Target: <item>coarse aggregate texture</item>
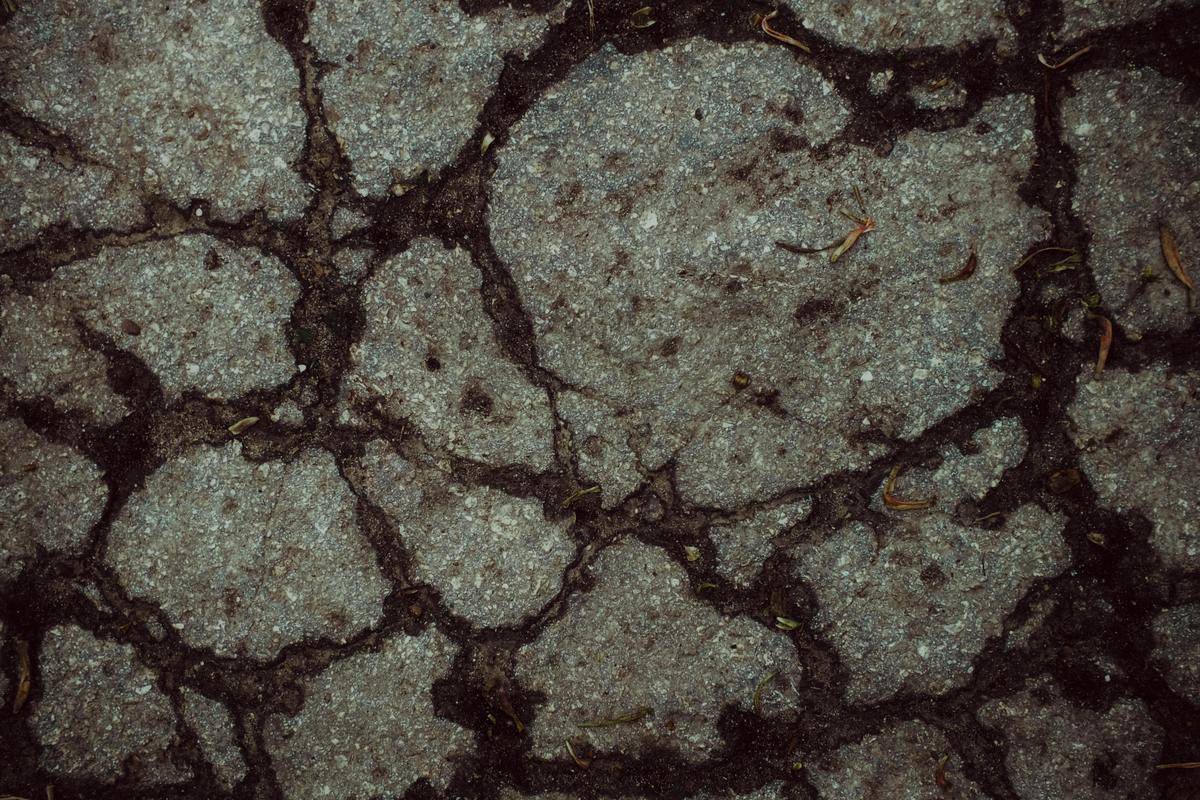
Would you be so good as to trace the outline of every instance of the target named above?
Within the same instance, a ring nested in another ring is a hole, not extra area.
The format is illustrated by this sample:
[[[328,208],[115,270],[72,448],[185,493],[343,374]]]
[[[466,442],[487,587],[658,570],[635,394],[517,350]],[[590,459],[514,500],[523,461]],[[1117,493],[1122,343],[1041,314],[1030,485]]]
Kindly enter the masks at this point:
[[[258,0],[99,5],[0,1],[0,651],[0,798],[283,800],[329,797],[829,800],[833,798],[1195,800],[1200,770],[1168,767],[1200,756],[1195,610],[1200,602],[1196,402],[1200,325],[1185,286],[1196,267],[1200,5],[1188,2],[970,0],[749,4],[736,0],[545,0],[382,3]],[[1163,257],[1162,229],[1179,242],[1179,275]]]

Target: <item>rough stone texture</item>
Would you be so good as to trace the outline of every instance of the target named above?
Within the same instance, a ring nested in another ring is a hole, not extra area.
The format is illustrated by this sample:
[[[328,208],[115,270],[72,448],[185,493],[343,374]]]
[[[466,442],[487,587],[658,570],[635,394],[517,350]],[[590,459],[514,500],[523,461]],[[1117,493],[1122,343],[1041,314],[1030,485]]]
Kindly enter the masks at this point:
[[[389,587],[366,540],[355,529],[355,501],[328,453],[306,450],[290,462],[249,463],[241,457],[241,443],[229,443],[222,447],[200,446],[166,463],[148,478],[144,489],[131,498],[114,523],[109,536],[107,558],[131,594],[157,602],[175,623],[184,639],[195,647],[210,647],[220,655],[270,659],[285,645],[315,636],[340,640],[376,622]]]
[[[1192,372],[1174,374],[1160,365],[1135,374],[1116,369],[1105,372],[1100,380],[1092,380],[1089,373],[1080,377],[1076,400],[1068,411],[1075,427],[1074,442],[1083,450],[1079,461],[1102,503],[1118,511],[1142,513],[1153,525],[1150,542],[1168,567],[1195,570],[1200,552],[1200,474],[1194,466],[1200,461],[1200,374]]]
[[[940,110],[961,107],[967,99],[966,88],[956,81],[939,81],[933,84],[924,84],[913,87],[910,93],[915,103],[918,108]]]
[[[601,487],[601,504],[605,509],[617,506],[643,483],[643,468],[635,451],[635,443],[639,435],[644,435],[649,426],[642,425],[631,431],[612,425],[612,410],[602,402],[568,390],[559,395],[557,410],[572,436],[580,474],[585,481]]]
[[[451,609],[480,626],[510,625],[539,610],[560,590],[560,575],[575,553],[568,530],[570,518],[547,520],[539,501],[513,497],[493,488],[461,486],[440,471],[419,468],[391,452],[384,443],[376,441],[368,445],[358,475],[367,496],[384,510],[400,538],[414,556],[413,570],[419,580],[433,584]]]
[[[1200,203],[1200,117],[1184,85],[1147,70],[1091,70],[1072,78],[1078,93],[1064,101],[1062,114],[1066,140],[1077,155],[1079,178],[1072,205],[1091,233],[1088,259],[1104,303],[1129,335],[1137,338],[1152,330],[1184,328],[1197,318],[1188,307],[1187,291],[1166,266],[1160,243],[1160,225],[1165,224],[1174,232],[1183,260],[1195,278],[1200,247],[1200,227],[1193,211]],[[1143,274],[1146,269],[1154,274],[1149,282]]]
[[[1173,3],[1169,0],[1063,0],[1063,21],[1060,38],[1065,40],[1107,27],[1129,24],[1149,18],[1155,13],[1172,5],[1188,6],[1189,0]]]
[[[344,2],[320,1],[315,8],[310,35],[321,57],[337,65],[321,82],[331,124],[352,162],[355,185],[361,194],[380,195],[425,171],[437,171],[450,162],[476,129],[478,115],[494,88],[508,52],[523,55],[535,47],[546,28],[546,16],[523,10],[502,7],[482,16],[468,17],[456,4]]]
[[[185,687],[181,689],[183,719],[196,733],[204,756],[212,766],[218,781],[222,788],[230,791],[246,774],[246,766],[237,744],[233,720],[227,709],[218,702]]]
[[[85,545],[92,526],[99,520],[109,492],[101,479],[101,470],[72,448],[47,441],[15,419],[0,420],[0,518],[3,522],[0,537],[0,582],[14,579],[40,546],[51,551],[76,552]]]
[[[104,249],[99,255],[64,266],[42,290],[41,302],[61,305],[90,327],[141,358],[158,376],[166,393],[174,397],[191,388],[212,397],[229,398],[255,388],[269,388],[287,380],[296,368],[282,329],[300,292],[296,281],[278,260],[246,248],[234,249],[209,236],[185,236],[130,247]]]
[[[131,225],[141,218],[140,206],[125,184],[116,178],[111,170],[98,166],[55,157],[47,150],[25,145],[8,133],[0,132],[0,170],[5,176],[5,191],[0,193],[0,248],[6,249],[27,243],[40,231],[51,225],[66,225],[79,228],[114,228]]]
[[[471,745],[471,733],[433,714],[431,686],[450,667],[455,647],[439,632],[431,628],[418,637],[395,635],[376,652],[364,651],[336,663],[305,682],[305,705],[295,717],[276,715],[268,719],[265,740],[285,796],[291,800],[305,798],[399,796],[418,778],[427,778],[436,788],[445,789],[456,757]]]
[[[51,628],[46,634],[39,653],[39,670],[44,693],[28,718],[41,748],[39,766],[57,776],[73,779],[111,780],[127,769],[140,782],[149,783],[185,779],[189,773],[173,765],[165,751],[174,743],[175,717],[168,699],[155,685],[155,674],[137,662],[132,646],[100,640],[80,628],[70,625]]]
[[[996,0],[938,0],[935,11],[919,2],[890,2],[886,0],[839,0],[826,4],[810,4],[795,0],[784,0],[784,4],[803,20],[803,27],[843,45],[869,50],[892,50],[917,47],[947,47],[979,39],[998,39],[1003,46],[1010,48],[1015,39],[1015,33],[1007,19],[1003,2]]]
[[[739,522],[712,526],[709,533],[716,547],[718,559],[717,570],[722,576],[742,587],[749,585],[773,549],[772,538],[807,518],[813,508],[811,498],[805,498],[800,501],[762,510]]]
[[[909,721],[892,726],[876,734],[868,734],[856,743],[843,746],[830,756],[806,765],[806,775],[822,800],[941,800],[952,787],[954,797],[969,800],[982,800],[988,796],[972,781],[963,774],[963,762],[942,732],[919,721]],[[934,777],[944,756],[950,756],[943,767],[948,790],[939,788]]]
[[[1192,702],[1200,705],[1200,602],[1164,610],[1155,617],[1153,624],[1155,640],[1154,658],[1173,689]]]
[[[991,530],[964,527],[942,513],[905,512],[888,530],[852,522],[821,542],[798,547],[798,572],[816,595],[820,608],[815,619],[818,631],[836,648],[851,674],[846,699],[856,703],[881,701],[898,693],[944,693],[967,682],[973,670],[972,660],[991,638],[1003,632],[1003,622],[1035,579],[1058,574],[1069,562],[1069,551],[1060,533],[1064,520],[1033,505],[1024,505],[1011,514],[1002,528]]]
[[[724,46],[699,40],[627,58],[607,48],[586,60],[518,122],[498,157],[489,219],[496,250],[511,267],[538,336],[540,361],[610,410],[603,427],[622,431],[641,464],[652,470],[676,456],[680,488],[693,502],[723,506],[765,497],[840,469],[862,465],[883,451],[867,431],[912,438],[998,380],[987,360],[999,355],[998,334],[1016,290],[1007,260],[1045,232],[1043,217],[1020,203],[1015,191],[1033,155],[1030,99],[1013,96],[988,102],[970,127],[938,134],[910,133],[885,157],[849,146],[833,160],[815,160],[807,149],[838,134],[846,114],[828,83],[781,48],[759,45]],[[862,186],[878,227],[834,266],[823,255],[801,256],[774,247],[776,238],[811,245],[837,241],[852,227],[835,209],[849,206],[851,184]],[[938,287],[935,277],[965,260],[971,241],[987,242],[974,280]],[[592,475],[601,484],[628,485],[626,457]],[[751,380],[740,392],[731,379],[740,371]]]
[[[382,399],[388,414],[411,419],[434,444],[466,457],[498,463],[518,463],[537,469],[546,466],[552,456],[552,420],[546,393],[529,383],[516,365],[504,358],[479,294],[481,276],[465,249],[447,250],[434,240],[422,239],[381,267],[363,289],[367,328],[362,340],[352,348],[354,371],[346,380],[351,391]]]
[[[45,398],[62,411],[87,410],[103,423],[114,423],[128,411],[127,404],[107,383],[107,365],[101,354],[81,341],[77,323],[68,310],[45,300],[40,291],[33,296],[12,293],[0,303],[0,385],[9,387],[17,398],[29,401]]]
[[[83,158],[111,169],[143,194],[159,193],[184,206],[194,197],[209,199],[218,213],[234,217],[260,207],[273,217],[298,215],[307,199],[304,184],[288,164],[299,156],[305,138],[305,118],[298,100],[299,79],[286,51],[265,32],[258,5],[248,0],[214,0],[204,4],[161,7],[144,0],[116,5],[77,4],[68,0],[22,5],[0,32],[0,93],[19,110],[71,140]],[[116,209],[128,205],[118,193]]]
[[[1006,765],[1011,782],[1021,800],[1042,800],[1049,797],[1069,797],[1084,800],[1139,800],[1158,796],[1154,769],[1161,745],[1163,731],[1151,718],[1142,700],[1120,699],[1103,713],[1079,707],[1059,698],[1058,688],[1049,679],[1036,679],[1024,690],[1012,696],[986,704],[977,714],[983,723],[1001,732],[1007,744]]]
[[[954,512],[962,501],[978,502],[993,488],[998,485],[1005,471],[1018,465],[1024,456],[1028,436],[1017,417],[1006,417],[974,433],[962,448],[949,443],[939,449],[937,467],[921,467],[905,470],[897,478],[894,493],[899,497],[916,499],[937,498],[936,507],[948,513]],[[882,498],[883,484],[872,498],[872,506],[877,510],[902,517],[910,516],[912,512],[888,509]]]
[[[640,543],[624,543],[603,551],[590,569],[597,582],[591,591],[574,597],[565,616],[551,624],[538,640],[522,649],[517,658],[517,676],[522,685],[547,697],[530,729],[535,752],[544,757],[566,757],[563,741],[569,737],[596,750],[634,752],[643,744],[677,748],[686,759],[700,759],[722,742],[715,727],[721,708],[730,703],[750,710],[756,685],[773,672],[778,673],[761,691],[762,713],[775,714],[788,707],[789,691],[802,672],[789,639],[745,618],[727,618],[692,598],[683,569],[657,549]],[[649,708],[647,715],[632,724],[580,729],[580,723],[596,722],[632,713]]]

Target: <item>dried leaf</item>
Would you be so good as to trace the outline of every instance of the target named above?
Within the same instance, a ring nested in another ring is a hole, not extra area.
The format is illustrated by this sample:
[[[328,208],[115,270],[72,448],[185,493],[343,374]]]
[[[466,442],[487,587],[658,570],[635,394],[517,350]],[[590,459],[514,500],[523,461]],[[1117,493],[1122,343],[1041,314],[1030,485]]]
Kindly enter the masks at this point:
[[[647,28],[655,24],[655,20],[651,19],[650,16],[653,10],[651,6],[645,6],[633,12],[630,19],[631,26],[636,29],[642,29]]]
[[[603,719],[591,722],[579,723],[577,727],[588,729],[613,727],[628,724],[633,724],[652,714],[653,710],[648,707],[639,707],[633,711],[610,718]]]
[[[255,416],[248,416],[237,421],[228,427],[229,433],[235,436],[239,435],[254,425],[259,421],[259,417]]]
[[[750,377],[746,372],[737,371],[732,377],[731,382],[735,389],[740,390],[746,388],[750,382]]]
[[[561,508],[566,509],[574,502],[585,495],[600,493],[602,488],[598,485],[593,486],[575,491],[561,502]]]
[[[1091,531],[1086,534],[1088,540],[1094,544],[1102,547],[1105,546],[1105,538],[1103,534],[1097,531]]]
[[[834,263],[855,244],[861,235],[873,229],[873,222],[868,228],[864,225],[854,229],[848,234],[842,242],[830,255],[830,263]]]
[[[804,247],[777,240],[775,244],[777,247],[796,254],[812,254],[826,251],[838,246],[839,242],[835,242],[823,247],[815,248]]]
[[[752,697],[752,708],[755,713],[760,713],[762,706],[762,692],[766,685],[778,675],[778,671],[772,671],[764,677],[756,684]]]
[[[1113,327],[1111,322],[1105,317],[1100,317],[1102,328],[1099,350],[1094,373],[1096,378],[1099,378],[1103,371],[1108,358],[1112,343],[1113,337]]]
[[[480,153],[485,154],[495,140],[495,136],[489,132],[486,132],[482,138],[480,146]]]
[[[595,27],[595,9],[594,0],[587,0],[587,6],[589,22],[589,31],[594,31]]]
[[[1049,246],[1036,250],[1030,254],[1014,267],[1012,271],[1014,272],[1019,270],[1033,259],[1039,255],[1046,252],[1064,252],[1074,254],[1078,252],[1072,248],[1068,248],[1055,246]]]
[[[18,665],[18,681],[13,703],[13,715],[19,713],[27,699],[31,689],[31,667],[28,643],[22,640],[16,640],[14,644],[17,653]]]
[[[1093,45],[1086,45],[1058,63],[1052,64],[1040,53],[1037,57],[1040,63],[1052,70],[1056,70],[1062,68],[1084,55],[1092,49]]]
[[[688,545],[683,547],[687,560],[690,562],[698,561],[701,557],[701,550],[697,547]]]
[[[571,742],[568,738],[565,742],[567,750],[575,764],[582,769],[585,769],[589,767],[591,763],[591,759],[583,759],[578,756],[573,747]]]
[[[950,757],[949,754],[945,754],[939,760],[934,775],[935,784],[941,789],[949,788],[950,784],[945,775],[945,769]]]
[[[762,31],[769,36],[777,40],[795,47],[806,53],[811,53],[811,48],[807,45],[794,38],[775,29],[769,25],[769,21],[777,16],[779,12],[776,10],[768,14],[759,17],[759,25]]]
[[[1158,769],[1200,769],[1200,761],[1194,762],[1180,762],[1159,764],[1155,767]]]
[[[900,469],[898,465],[893,467],[885,484],[883,492],[883,499],[886,506],[898,510],[920,510],[932,507],[937,499],[933,497],[919,500],[903,499],[894,495],[894,488]]]
[[[972,275],[975,271],[977,267],[977,254],[972,250],[969,255],[965,264],[961,269],[955,272],[946,274],[939,277],[939,283],[946,284],[964,280]]]
[[[782,630],[789,631],[795,630],[801,627],[801,623],[791,618],[780,616],[776,616],[776,627]]]
[[[1166,263],[1176,277],[1188,289],[1188,304],[1190,309],[1194,302],[1195,284],[1182,265],[1176,240],[1170,229],[1163,225],[1160,229],[1160,237],[1162,250]]]
[[[1078,253],[1073,253],[1064,259],[1051,265],[1047,268],[1050,273],[1056,273],[1075,269],[1082,264],[1082,256]]]

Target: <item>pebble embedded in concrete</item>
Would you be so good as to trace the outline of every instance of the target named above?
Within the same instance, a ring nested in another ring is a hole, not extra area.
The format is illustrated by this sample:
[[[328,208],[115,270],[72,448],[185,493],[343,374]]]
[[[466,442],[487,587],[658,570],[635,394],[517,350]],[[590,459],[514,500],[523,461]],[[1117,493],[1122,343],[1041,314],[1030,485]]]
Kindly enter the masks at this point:
[[[356,527],[355,499],[328,453],[307,449],[288,462],[270,461],[258,464],[244,460],[239,442],[218,447],[201,445],[167,462],[146,479],[144,488],[134,494],[111,525],[106,558],[132,596],[156,602],[190,646],[212,648],[217,655],[271,660],[283,647],[312,637],[340,641],[374,624],[382,612],[382,601],[391,588],[380,572],[375,553]]]
[[[766,679],[759,693],[761,714],[774,716],[787,712],[796,686],[805,679],[789,638],[744,617],[728,617],[693,599],[685,572],[655,547],[629,541],[604,550],[590,568],[596,587],[573,597],[564,616],[551,623],[536,641],[520,649],[515,675],[522,686],[546,696],[529,728],[535,753],[544,758],[568,758],[563,742],[569,738],[578,749],[635,753],[645,746],[674,748],[687,760],[701,760],[722,744],[716,725],[723,707],[731,704],[751,711],[757,686]],[[586,727],[580,725],[633,716],[633,722]]]
[[[1122,513],[1136,513],[1152,523],[1150,542],[1166,566],[1178,569],[1194,568],[1200,555],[1200,475],[1194,466],[1200,459],[1200,372],[1177,372],[1160,364],[1135,373],[1119,369],[1108,370],[1096,381],[1089,371],[1079,377],[1075,400],[1069,409],[1075,443],[1081,450],[1080,465],[1104,505]]]
[[[1200,113],[1186,85],[1149,70],[1104,70],[1085,71],[1072,79],[1076,92],[1064,99],[1062,112],[1064,136],[1079,163],[1072,208],[1090,232],[1088,261],[1105,307],[1129,337],[1137,339],[1156,331],[1180,331],[1197,320],[1186,290],[1164,261],[1160,229],[1164,225],[1173,233],[1184,262],[1193,264],[1200,251],[1200,226],[1193,211],[1200,203]]]
[[[1000,378],[989,360],[1000,356],[999,334],[1017,290],[1009,261],[1046,232],[1045,215],[1026,206],[1016,193],[1034,157],[1031,98],[1013,95],[988,102],[965,129],[907,134],[886,157],[854,146],[838,146],[837,158],[818,159],[809,151],[841,132],[847,112],[828,82],[782,49],[764,45],[723,45],[697,40],[630,57],[605,48],[580,65],[519,121],[497,155],[489,222],[497,253],[509,264],[533,323],[542,364],[610,410],[605,427],[616,442],[631,441],[638,464],[651,471],[676,458],[679,488],[692,503],[725,507],[763,499],[841,469],[860,467],[884,451],[868,433],[911,438],[968,403]],[[849,226],[836,209],[855,209],[850,187],[860,186],[877,227],[834,266],[825,255],[801,256],[775,247],[776,240],[819,246],[846,236]],[[972,242],[986,242],[974,280],[940,287],[936,277],[962,265]],[[588,475],[601,484],[628,485],[627,456]]]
[[[260,208],[273,218],[297,217],[307,201],[307,190],[291,163],[298,159],[305,142],[305,116],[299,101],[299,77],[286,50],[264,28],[260,8],[237,0],[214,0],[205,4],[162,8],[144,0],[122,4],[78,6],[66,0],[20,5],[0,42],[0,92],[16,110],[39,120],[54,133],[68,138],[86,161],[110,169],[143,195],[160,193],[182,207],[195,198],[209,199],[218,217],[234,218]],[[109,214],[129,205],[121,193],[103,202],[116,204]]]
[[[46,440],[16,419],[0,419],[0,520],[4,521],[0,545],[0,583],[15,578],[41,547],[53,552],[77,553],[86,546],[89,535],[103,512],[109,494],[100,469],[72,447]],[[68,496],[73,502],[62,502]]]
[[[396,633],[376,650],[363,650],[304,680],[305,706],[294,716],[275,715],[267,720],[264,739],[284,795],[289,800],[326,796],[343,797],[400,796],[418,779],[426,779],[437,789],[444,791],[458,759],[472,746],[471,732],[435,715],[431,685],[445,675],[455,655],[454,645],[433,627],[417,637]]]
[[[836,649],[850,675],[845,697],[852,703],[880,702],[898,694],[943,694],[967,683],[973,672],[973,661],[990,639],[1003,633],[1004,620],[1037,579],[1057,575],[1069,564],[1069,551],[1061,533],[1065,520],[1030,503],[1010,513],[1002,527],[992,530],[964,526],[942,512],[907,512],[890,526],[873,528],[855,521],[825,539],[797,547],[798,573],[815,595],[819,606],[815,619],[816,631]]]
[[[168,698],[157,688],[155,674],[138,661],[132,646],[103,640],[74,625],[60,625],[47,630],[38,652],[38,669],[43,695],[35,701],[28,720],[40,749],[39,765],[58,779],[107,781],[126,775],[138,784],[177,782],[189,778],[190,771],[173,763],[168,752],[175,742],[175,716]]]
[[[367,327],[361,340],[352,347],[353,370],[346,381],[349,392],[378,401],[389,415],[414,422],[431,444],[467,458],[498,464],[520,464],[533,469],[543,469],[551,462],[553,421],[546,392],[530,383],[519,367],[505,356],[480,297],[481,275],[466,249],[447,249],[433,239],[419,239],[409,249],[380,266],[362,290]]]

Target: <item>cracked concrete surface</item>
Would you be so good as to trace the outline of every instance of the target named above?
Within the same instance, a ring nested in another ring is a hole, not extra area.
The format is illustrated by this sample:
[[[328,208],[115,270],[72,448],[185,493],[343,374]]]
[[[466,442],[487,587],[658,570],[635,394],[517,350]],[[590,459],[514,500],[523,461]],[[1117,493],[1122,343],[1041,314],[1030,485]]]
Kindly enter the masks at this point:
[[[1187,275],[1196,276],[1200,5],[1102,0],[781,3],[728,0],[651,5],[613,0],[471,0],[389,4],[241,0],[100,6],[19,0],[0,7],[0,795],[24,798],[646,798],[1099,800],[1200,797],[1200,751],[1199,321]],[[1163,229],[1178,243],[1180,271],[1168,265]]]

